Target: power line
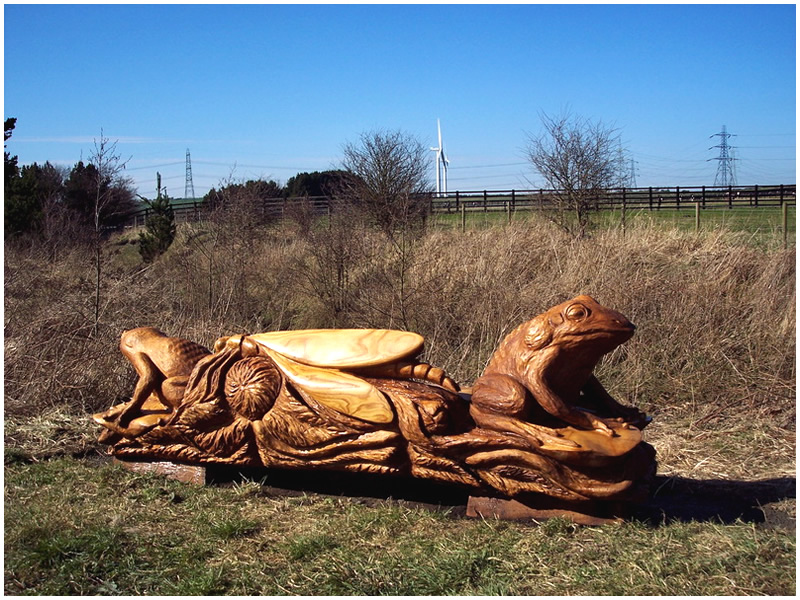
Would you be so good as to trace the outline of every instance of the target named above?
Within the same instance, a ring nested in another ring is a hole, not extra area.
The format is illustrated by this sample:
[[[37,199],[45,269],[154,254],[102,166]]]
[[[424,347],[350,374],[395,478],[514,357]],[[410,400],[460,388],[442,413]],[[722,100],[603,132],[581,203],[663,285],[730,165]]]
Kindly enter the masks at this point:
[[[127,167],[126,171],[140,170],[161,168],[163,167],[176,165],[183,164],[183,161],[176,161],[178,162],[173,162],[151,165],[135,167]]]
[[[766,134],[737,134],[738,137],[793,137],[797,134],[793,133],[770,133]]]
[[[456,169],[470,169],[489,168],[502,167],[517,166],[528,165],[528,162],[517,162],[515,163],[504,163],[500,164],[480,165],[454,166],[449,168]]]
[[[283,166],[255,165],[249,164],[241,164],[235,161],[231,162],[222,162],[202,160],[199,160],[195,163],[214,166],[237,167],[255,169],[286,170],[293,170],[300,172],[308,171],[309,167]]]
[[[469,181],[487,179],[507,178],[516,176],[519,174],[497,174],[495,175],[482,175],[468,176],[455,178],[451,178],[450,181]]]

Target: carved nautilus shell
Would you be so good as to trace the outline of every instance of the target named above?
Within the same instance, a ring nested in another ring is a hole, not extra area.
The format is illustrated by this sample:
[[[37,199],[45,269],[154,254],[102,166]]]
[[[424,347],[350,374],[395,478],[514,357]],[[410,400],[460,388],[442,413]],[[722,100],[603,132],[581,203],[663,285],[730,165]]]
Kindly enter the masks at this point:
[[[251,420],[261,419],[272,407],[280,391],[282,376],[272,360],[266,357],[257,356],[242,359],[238,361],[231,367],[226,376],[225,389],[226,400],[233,411],[245,418]]]

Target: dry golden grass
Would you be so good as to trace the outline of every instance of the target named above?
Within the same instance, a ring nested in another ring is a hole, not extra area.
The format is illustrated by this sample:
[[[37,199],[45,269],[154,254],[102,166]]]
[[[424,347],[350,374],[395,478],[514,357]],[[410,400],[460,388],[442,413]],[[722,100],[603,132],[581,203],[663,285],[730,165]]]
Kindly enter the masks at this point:
[[[210,346],[218,336],[234,333],[310,327],[387,327],[413,329],[426,337],[426,358],[468,386],[479,375],[500,339],[519,323],[568,298],[584,292],[627,315],[639,328],[634,339],[607,357],[597,375],[618,398],[646,409],[655,419],[647,434],[658,450],[661,472],[698,477],[758,478],[794,473],[795,365],[795,250],[752,244],[748,236],[724,230],[697,233],[667,230],[644,223],[626,229],[598,230],[589,239],[571,240],[551,225],[533,220],[466,232],[434,231],[394,245],[356,220],[341,220],[312,228],[290,223],[281,227],[261,228],[238,222],[182,225],[171,249],[148,268],[142,265],[130,235],[111,240],[105,248],[101,323],[98,336],[92,336],[92,258],[76,248],[51,259],[30,248],[5,245],[5,410],[8,444],[37,439],[27,428],[48,415],[84,415],[105,408],[131,393],[135,375],[116,348],[122,330],[147,324]],[[84,447],[80,432],[74,435],[76,447]],[[65,419],[52,418],[54,429]]]

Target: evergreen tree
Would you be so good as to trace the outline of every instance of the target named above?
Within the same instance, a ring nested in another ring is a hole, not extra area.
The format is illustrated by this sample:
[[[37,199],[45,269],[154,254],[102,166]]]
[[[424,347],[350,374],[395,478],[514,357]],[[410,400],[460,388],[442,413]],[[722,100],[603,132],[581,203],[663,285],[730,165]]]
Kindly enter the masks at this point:
[[[6,146],[5,143],[11,136],[16,124],[17,119],[13,117],[4,120],[4,162],[5,184],[6,188],[7,188],[11,180],[19,175],[18,168],[18,156],[11,156],[10,153],[5,150]]]
[[[30,178],[23,184],[18,165],[18,157],[10,154],[5,143],[11,138],[17,119],[12,117],[5,120],[4,125],[4,233],[6,237],[25,231],[30,227],[33,219],[29,213],[31,208],[29,198],[24,194],[25,188],[31,185]]]
[[[166,251],[173,241],[176,233],[173,210],[171,206],[170,199],[167,195],[161,195],[160,190],[158,196],[155,200],[144,200],[151,212],[145,223],[146,231],[139,234],[139,252],[144,261],[150,263]]]
[[[329,170],[321,172],[316,171],[311,173],[305,172],[299,173],[289,179],[284,188],[284,193],[286,197],[318,197],[331,195],[343,186],[342,184],[347,183],[349,176],[348,172],[340,170]]]
[[[41,222],[42,216],[42,207],[38,191],[38,183],[40,168],[37,164],[23,166],[19,174],[6,182],[5,190],[4,213],[5,232],[6,236],[19,234],[35,230]]]
[[[125,223],[131,213],[136,210],[135,196],[131,182],[118,174],[124,167],[115,165],[112,173],[106,166],[105,173],[100,173],[97,166],[92,163],[84,164],[81,160],[72,169],[65,183],[64,200],[66,208],[75,211],[81,221],[88,225],[102,229],[119,227]]]

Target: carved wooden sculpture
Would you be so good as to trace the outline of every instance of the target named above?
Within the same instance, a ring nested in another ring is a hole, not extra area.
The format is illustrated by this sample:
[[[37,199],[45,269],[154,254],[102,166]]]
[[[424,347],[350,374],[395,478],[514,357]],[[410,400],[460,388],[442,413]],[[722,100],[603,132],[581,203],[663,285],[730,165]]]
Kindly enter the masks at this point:
[[[534,493],[568,501],[638,497],[655,471],[654,449],[642,441],[642,430],[650,420],[637,409],[621,405],[610,396],[592,373],[600,358],[633,336],[634,327],[623,315],[602,306],[587,296],[578,296],[521,325],[505,338],[470,394],[459,393],[458,385],[440,369],[418,361],[424,342],[418,334],[388,330],[317,330],[274,332],[219,338],[212,353],[189,341],[171,338],[152,328],[135,329],[122,335],[121,349],[140,375],[131,401],[93,417],[106,428],[102,438],[116,456],[189,462],[306,469],[319,468],[413,476],[469,486],[512,498]]]

